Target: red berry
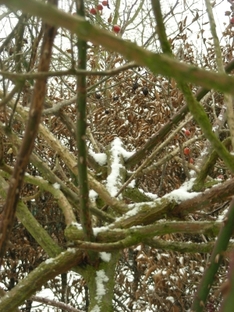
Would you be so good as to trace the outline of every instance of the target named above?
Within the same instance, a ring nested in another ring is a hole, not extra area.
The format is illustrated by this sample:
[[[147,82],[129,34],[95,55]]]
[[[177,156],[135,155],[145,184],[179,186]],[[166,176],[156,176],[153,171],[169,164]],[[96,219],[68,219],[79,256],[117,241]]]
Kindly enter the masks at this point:
[[[233,24],[234,24],[234,18],[233,16],[230,20],[230,23]]]
[[[97,9],[101,11],[102,9],[103,11],[103,7],[102,4],[98,4],[97,7]]]
[[[185,155],[189,155],[190,153],[190,149],[187,147],[184,148],[184,153]]]
[[[102,1],[102,5],[104,6],[108,6],[108,1]]]
[[[97,14],[97,10],[95,8],[91,8],[90,11],[91,14],[96,15]]]
[[[186,136],[190,136],[191,133],[190,132],[187,128],[184,132]]]
[[[113,30],[115,33],[119,33],[121,29],[119,25],[113,25]]]
[[[194,159],[192,158],[190,158],[189,161],[190,164],[194,164]]]

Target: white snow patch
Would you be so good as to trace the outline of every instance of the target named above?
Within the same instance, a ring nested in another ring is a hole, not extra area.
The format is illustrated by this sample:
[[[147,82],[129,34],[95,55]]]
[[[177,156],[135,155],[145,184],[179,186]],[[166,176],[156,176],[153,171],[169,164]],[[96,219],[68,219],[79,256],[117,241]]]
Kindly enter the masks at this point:
[[[172,296],[169,296],[165,298],[170,301],[172,303],[176,302],[175,301],[173,297]]]
[[[76,222],[72,222],[71,225],[76,227],[78,230],[82,230],[82,228],[81,224],[80,224]]]
[[[128,217],[136,215],[140,210],[142,206],[142,204],[136,204],[138,203],[134,204],[133,203],[133,208],[128,211],[125,215],[126,218],[126,216]]]
[[[54,298],[54,293],[50,290],[52,289],[46,288],[36,293],[37,296],[50,299],[53,300]]]
[[[69,248],[71,247],[67,248],[67,252],[68,251],[72,253],[76,253],[76,249],[74,248]]]
[[[99,227],[93,228],[93,232],[95,236],[98,234],[98,233],[107,231],[109,228],[108,226],[102,226],[104,227]]]
[[[109,262],[111,258],[111,254],[106,252],[100,252],[99,254],[101,259],[105,262]]]
[[[90,149],[89,149],[88,153],[89,151],[89,153],[95,160],[100,166],[104,166],[107,162],[107,157],[105,153],[96,153]]]
[[[158,195],[148,192],[143,191],[145,190],[139,189],[140,192],[144,194],[151,199],[155,200],[156,199],[158,198]]]
[[[40,176],[34,176],[38,179],[44,179]],[[28,173],[28,175],[29,175],[29,174]]]
[[[134,188],[136,184],[136,180],[134,179],[128,184],[128,187],[133,188]]]
[[[120,161],[122,155],[121,151],[122,147],[122,143],[120,139],[117,138],[112,142],[111,147],[111,151],[113,158],[113,160],[111,164],[111,172],[107,178],[107,188],[109,192],[113,197],[117,194],[118,190],[118,184],[120,184],[120,171],[123,167]]]
[[[125,276],[128,282],[130,283],[134,281],[134,279],[133,275],[128,272],[127,271]]]
[[[136,251],[141,251],[142,250],[142,246],[140,245],[139,245],[135,248],[133,249]]]
[[[192,179],[181,185],[182,186],[178,189],[174,190],[168,194],[163,197],[165,198],[169,198],[170,200],[174,200],[178,203],[179,203],[186,200],[193,198],[199,195],[199,193],[197,192],[189,192],[193,184],[193,180],[195,179]]]
[[[96,279],[95,277],[96,283],[97,292],[96,290],[96,296],[95,298],[99,301],[100,301],[102,297],[106,294],[106,290],[104,284],[106,282],[109,280],[108,275],[107,277],[104,270],[100,270],[96,272]]]
[[[121,163],[120,164],[121,155],[124,159],[124,160],[128,159],[130,156],[134,154],[134,152],[128,152],[122,147],[122,143],[120,139],[119,138],[115,138],[113,142],[111,144],[111,152],[113,157],[113,161],[111,165],[111,172],[107,178],[107,188],[111,196],[115,196],[117,194],[118,190],[118,184],[120,184],[119,178],[120,176],[120,171],[123,167]]]
[[[185,275],[186,273],[186,269],[185,268],[181,268],[180,267],[179,272],[181,275]]]
[[[89,197],[90,201],[95,202],[98,196],[98,193],[93,190],[90,190],[89,193]]]
[[[56,182],[53,184],[54,189],[55,188],[56,189],[60,189],[60,184]]]
[[[91,312],[100,312],[100,308],[96,305],[95,304],[94,308],[92,308]]]
[[[218,221],[222,222],[226,216],[228,211],[228,208],[227,208],[217,217],[217,221]]]
[[[50,259],[46,259],[45,262],[46,264],[50,264],[53,263],[53,258],[48,258]]]

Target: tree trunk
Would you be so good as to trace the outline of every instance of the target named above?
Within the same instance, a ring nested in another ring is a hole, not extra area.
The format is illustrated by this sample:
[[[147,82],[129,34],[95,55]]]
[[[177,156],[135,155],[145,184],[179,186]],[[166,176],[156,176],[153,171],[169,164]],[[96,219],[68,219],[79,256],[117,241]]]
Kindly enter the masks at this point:
[[[91,266],[86,269],[83,275],[87,283],[89,290],[90,303],[88,311],[107,312],[114,311],[112,303],[113,299],[114,292],[115,278],[115,273],[116,265],[118,261],[119,257],[119,251],[111,253],[100,253],[100,257],[106,261],[101,261],[97,268]],[[111,260],[107,261],[109,256]]]

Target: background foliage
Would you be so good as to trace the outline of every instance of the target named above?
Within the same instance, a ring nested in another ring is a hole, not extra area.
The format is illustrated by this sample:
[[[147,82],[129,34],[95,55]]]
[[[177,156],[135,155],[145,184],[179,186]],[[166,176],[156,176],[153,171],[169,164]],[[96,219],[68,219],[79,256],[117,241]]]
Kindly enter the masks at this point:
[[[19,306],[22,311],[44,311],[51,304],[56,306],[52,311],[103,311],[112,306],[114,311],[185,311],[191,308],[195,311],[226,311],[231,295],[231,269],[228,278],[229,260],[232,256],[230,239],[232,232],[233,204],[231,200],[233,193],[233,95],[232,84],[233,6],[218,20],[212,20],[212,3],[188,2],[162,3],[161,10],[159,1],[110,1],[98,11],[96,1],[65,1],[58,2],[59,14],[52,6],[57,1],[48,1],[43,8],[44,1],[0,1],[1,6],[1,89],[0,118],[1,148],[0,159],[1,233],[5,235],[4,228],[6,211],[14,212],[10,205],[13,198],[17,205],[15,222],[9,222],[10,232],[8,243],[3,238],[1,244],[2,264],[1,277],[2,297],[0,310],[12,311]],[[101,270],[105,271],[114,290],[106,293],[106,300],[99,300],[95,276]],[[55,302],[33,296],[42,286],[53,293]],[[224,23],[220,44],[215,41],[214,24]],[[22,176],[21,164],[25,162],[26,171],[22,185],[18,184]],[[47,55],[46,42],[53,50],[51,57]],[[54,41],[52,37],[53,25],[58,27]],[[47,33],[43,21],[50,22]],[[113,31],[114,25],[119,26],[120,32]],[[19,170],[19,179],[11,178]],[[209,294],[203,290],[212,284]],[[9,191],[16,185],[14,196]],[[32,153],[27,147],[34,143]],[[106,261],[109,253],[113,262]],[[42,91],[42,84],[46,84],[46,90]],[[91,12],[92,8],[96,8],[96,15]],[[38,300],[42,304],[33,307]],[[89,187],[89,198],[85,186]],[[213,4],[215,10],[220,6]],[[84,13],[86,21],[81,18]]]

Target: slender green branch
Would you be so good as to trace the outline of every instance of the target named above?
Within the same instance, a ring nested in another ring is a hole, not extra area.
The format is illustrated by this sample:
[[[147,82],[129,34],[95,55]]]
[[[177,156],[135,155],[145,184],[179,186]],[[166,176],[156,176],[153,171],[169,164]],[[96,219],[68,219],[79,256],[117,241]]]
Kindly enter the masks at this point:
[[[214,247],[215,243],[215,241],[210,241],[206,243],[195,243],[190,241],[188,242],[168,241],[160,239],[156,237],[152,239],[148,239],[144,240],[144,243],[152,247],[157,249],[168,250],[176,252],[185,253],[211,253]],[[228,251],[227,253],[231,251],[234,247],[234,243],[230,242],[228,246]]]
[[[218,72],[223,73],[225,72],[222,59],[222,52],[221,50],[219,41],[216,30],[216,25],[214,19],[212,8],[210,1],[211,0],[206,0],[207,13],[208,13],[210,23],[210,27],[213,39],[214,45],[214,50],[216,58],[217,68],[218,66]],[[226,106],[227,112],[226,117],[227,115],[227,120],[231,136],[232,145],[232,149],[234,149],[234,117],[233,102],[233,98],[232,96],[228,94],[224,94],[224,102]]]
[[[193,184],[193,191],[199,192],[200,191],[203,189],[205,181],[206,178],[214,167],[215,164],[218,158],[218,155],[216,150],[214,150],[206,156],[208,157],[205,160],[204,164],[202,164],[199,172],[197,175],[195,180]],[[227,138],[223,141],[223,145],[227,147],[229,146],[231,142],[230,138],[231,137]]]
[[[159,38],[163,53],[170,55],[168,56],[173,56],[169,42],[167,39],[167,37],[164,23],[162,14],[161,9],[160,1],[158,0],[152,0],[151,3],[157,24],[157,33],[159,37]]]
[[[229,312],[233,310],[234,302],[234,295],[233,297],[234,289],[234,257],[233,248],[232,251],[230,254],[230,263],[229,270],[228,279],[225,283],[225,291],[223,291],[223,297],[224,297],[222,306],[221,307],[220,312]]]
[[[188,104],[189,109],[192,114],[193,114],[194,118],[197,122],[201,128],[205,136],[210,142],[218,154],[223,160],[228,168],[233,172],[234,172],[234,156],[230,154],[223,144],[220,141],[217,137],[212,130],[212,126],[208,117],[204,109],[197,100],[193,96],[189,87],[184,84],[181,84],[181,88]]]
[[[58,204],[62,211],[65,218],[65,222],[67,226],[73,222],[76,222],[76,218],[73,212],[72,206],[70,204],[67,198],[60,189],[60,184],[56,182],[52,185],[46,180],[40,177],[41,178],[34,177],[28,174],[24,177],[24,181],[31,184],[39,186],[39,188],[52,194],[55,199],[56,199]],[[0,171],[0,175],[5,177],[9,177],[9,175],[5,173]]]
[[[114,7],[114,13],[113,20],[113,24],[117,24],[119,16],[120,5],[121,1],[119,0],[115,0]]]
[[[212,130],[212,126],[206,113],[203,107],[199,103],[193,95],[188,85],[182,81],[178,80],[178,85],[182,91],[185,97],[188,107],[194,118],[201,128],[206,137],[211,143],[214,148],[230,170],[234,173],[234,158],[216,136]],[[160,6],[160,0],[152,1],[154,11],[158,25],[158,29],[159,39],[164,53],[171,55],[172,54],[166,35],[165,28],[162,17]]]
[[[212,253],[210,259],[209,264],[204,274],[199,287],[192,306],[191,311],[202,312],[205,308],[205,303],[216,274],[219,267],[222,261],[230,239],[233,232],[234,226],[234,199],[232,199],[227,215],[223,222],[223,226],[220,231],[219,235]]]
[[[188,65],[162,54],[157,54],[142,48],[131,42],[123,40],[118,36],[116,36],[107,31],[94,26],[87,21],[80,17],[63,12],[55,7],[35,0],[27,1],[29,0],[0,0],[0,3],[9,6],[11,6],[24,12],[43,18],[44,21],[51,23],[59,27],[63,27],[78,35],[78,37],[84,40],[89,40],[98,45],[102,45],[106,48],[119,53],[126,57],[128,59],[133,60],[139,65],[147,67],[155,74],[159,74],[175,78],[178,81],[186,81],[200,85],[206,88],[212,88],[229,93],[234,95],[234,91],[233,87],[234,82],[234,78],[223,74],[219,74]]]
[[[209,18],[210,28],[214,44],[215,50],[216,61],[219,73],[224,71],[222,59],[222,53],[220,47],[219,41],[216,30],[216,25],[214,19],[214,17],[210,0],[205,0],[208,16]]]
[[[77,122],[76,126],[77,134],[76,136],[78,152],[78,159],[77,163],[79,183],[80,193],[80,219],[84,234],[84,239],[87,241],[94,241],[94,234],[93,234],[91,217],[89,205],[89,188],[88,184],[87,161],[86,132],[87,121],[86,118],[86,101],[87,97],[86,82],[86,75],[81,75],[77,77],[77,102],[76,106],[77,110]],[[79,37],[78,40],[77,46],[78,50],[78,68],[86,71],[87,55],[87,42]],[[85,8],[83,0],[80,0],[77,4],[77,14],[83,17],[85,16]],[[97,259],[97,254],[88,251],[89,261],[94,264]]]

